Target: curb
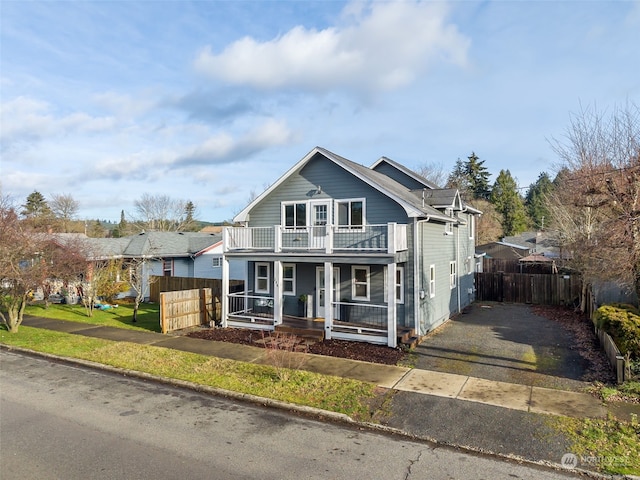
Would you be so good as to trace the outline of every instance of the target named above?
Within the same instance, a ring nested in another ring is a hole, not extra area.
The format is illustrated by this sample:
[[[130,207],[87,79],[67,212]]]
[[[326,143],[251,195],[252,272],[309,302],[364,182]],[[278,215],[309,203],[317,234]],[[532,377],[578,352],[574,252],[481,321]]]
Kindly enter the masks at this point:
[[[115,367],[91,361],[55,355],[0,343],[0,350],[19,353],[34,357],[38,357],[69,365],[77,365],[128,377],[151,381],[162,384],[191,390],[197,392],[240,401],[262,406],[314,417],[359,428],[420,442],[428,443],[436,447],[443,447],[457,450],[471,454],[492,457],[496,459],[523,464],[596,479],[607,480],[615,479],[626,480],[640,480],[640,476],[630,475],[619,476],[603,474],[594,471],[577,468],[567,468],[558,463],[532,460],[515,455],[501,454],[466,445],[460,445],[423,436],[414,435],[399,429],[369,422],[356,421],[348,415],[307,406],[294,404],[255,395],[241,393],[220,388],[207,386],[182,380],[158,376],[139,371]]]

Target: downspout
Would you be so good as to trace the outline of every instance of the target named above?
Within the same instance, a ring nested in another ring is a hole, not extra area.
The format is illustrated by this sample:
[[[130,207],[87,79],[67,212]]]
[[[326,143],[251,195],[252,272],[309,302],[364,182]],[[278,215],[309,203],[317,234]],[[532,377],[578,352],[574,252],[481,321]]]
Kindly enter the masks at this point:
[[[414,217],[414,263],[415,267],[414,282],[414,319],[416,336],[421,337],[420,324],[420,303],[421,297],[420,293],[423,289],[420,288],[422,284],[422,272],[420,268],[420,258],[418,249],[421,245],[418,225],[421,223],[430,221],[430,216],[427,216],[424,220],[419,220]]]
[[[456,281],[457,309],[458,313],[461,313],[461,303],[460,284],[460,280],[461,276],[459,259],[460,243],[459,236],[460,230],[459,223],[456,227],[456,259],[455,257],[456,265],[456,277],[457,275]]]

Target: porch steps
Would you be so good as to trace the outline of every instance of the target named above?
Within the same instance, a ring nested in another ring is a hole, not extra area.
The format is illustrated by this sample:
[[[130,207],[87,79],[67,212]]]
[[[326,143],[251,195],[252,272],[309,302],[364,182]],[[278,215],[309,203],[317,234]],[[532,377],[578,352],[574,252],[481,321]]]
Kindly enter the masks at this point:
[[[286,325],[276,325],[275,330],[276,332],[293,334],[304,339],[316,341],[320,342],[324,340],[324,329],[316,328],[310,328],[298,327]]]
[[[409,349],[413,349],[419,342],[419,338],[415,334],[414,329],[407,327],[400,327],[397,332],[397,345]]]

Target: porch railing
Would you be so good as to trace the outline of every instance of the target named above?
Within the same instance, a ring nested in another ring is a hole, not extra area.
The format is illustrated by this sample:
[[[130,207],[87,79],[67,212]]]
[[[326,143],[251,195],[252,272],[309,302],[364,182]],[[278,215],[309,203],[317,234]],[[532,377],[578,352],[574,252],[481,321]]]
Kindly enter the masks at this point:
[[[274,324],[273,308],[274,306],[274,298],[270,296],[257,295],[250,291],[228,294],[228,320],[227,322],[229,326],[246,326],[251,323],[251,328],[264,328],[271,329]]]
[[[403,224],[390,223],[381,225],[365,225],[361,227],[349,227],[330,225],[287,228],[278,225],[271,227],[225,227],[223,234],[223,247],[225,252],[242,251],[263,251],[272,252],[295,251],[319,251],[329,253],[340,251],[380,252],[395,253],[407,249],[407,225]]]
[[[338,312],[337,318],[334,319],[331,331],[332,338],[340,339],[365,341],[373,343],[387,344],[390,335],[388,325],[388,309],[387,305],[366,304],[345,302],[334,302],[335,311]]]

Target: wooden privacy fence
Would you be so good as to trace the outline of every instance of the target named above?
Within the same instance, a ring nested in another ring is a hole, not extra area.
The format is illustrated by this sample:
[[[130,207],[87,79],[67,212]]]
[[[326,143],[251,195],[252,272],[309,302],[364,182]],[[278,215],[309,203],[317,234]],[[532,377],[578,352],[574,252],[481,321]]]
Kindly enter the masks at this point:
[[[196,289],[207,288],[211,289],[214,308],[214,321],[219,322],[221,318],[222,280],[218,279],[183,277],[161,276],[150,276],[150,294],[149,298],[151,302],[160,303],[160,292],[169,292]],[[244,282],[241,280],[229,280],[229,286],[230,292],[237,292],[244,290]]]
[[[522,303],[546,305],[574,305],[579,302],[582,283],[580,275],[526,274],[498,272],[477,272],[476,277],[476,299],[482,301],[493,301],[515,303]]]
[[[212,293],[210,288],[203,288],[197,289],[160,293],[160,324],[162,333],[208,324],[213,320],[213,314]]]

